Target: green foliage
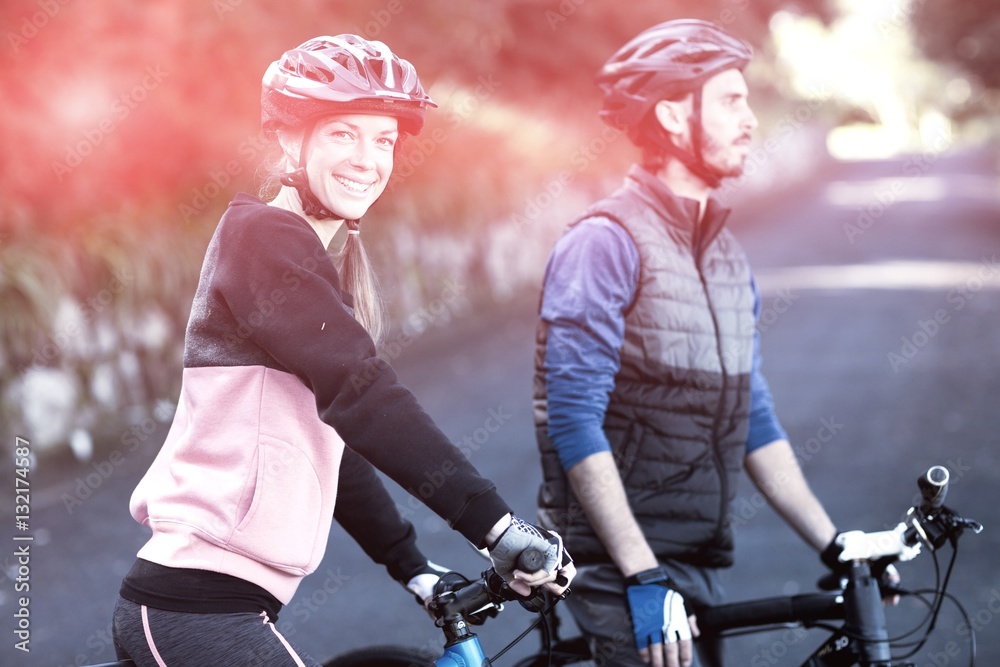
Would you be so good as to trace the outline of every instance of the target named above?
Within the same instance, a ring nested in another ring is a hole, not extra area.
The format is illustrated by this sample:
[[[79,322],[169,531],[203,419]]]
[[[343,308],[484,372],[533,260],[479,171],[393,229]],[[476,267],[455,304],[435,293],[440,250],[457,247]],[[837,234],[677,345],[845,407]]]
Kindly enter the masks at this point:
[[[58,299],[72,287],[58,269],[67,265],[69,254],[64,246],[44,238],[33,240],[8,236],[0,246],[0,312],[3,318],[3,325],[0,329],[0,357],[3,379],[10,380],[18,369],[22,369],[29,364],[44,332],[50,330]]]
[[[57,239],[36,233],[9,232],[0,245],[0,312],[3,318],[0,334],[0,413],[5,424],[24,433],[30,426],[21,416],[25,374],[31,368],[57,370],[73,387],[73,415],[51,415],[52,420],[100,433],[121,428],[130,415],[148,416],[159,401],[175,401],[179,387],[182,343],[190,304],[198,276],[197,270],[207,239],[197,234],[178,234],[164,226],[152,225],[147,229],[109,219],[68,230]]]

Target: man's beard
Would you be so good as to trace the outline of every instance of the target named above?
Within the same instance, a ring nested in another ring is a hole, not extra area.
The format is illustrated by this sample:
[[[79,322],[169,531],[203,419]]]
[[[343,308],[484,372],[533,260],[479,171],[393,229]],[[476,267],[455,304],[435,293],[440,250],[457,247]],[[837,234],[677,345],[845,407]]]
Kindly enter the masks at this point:
[[[724,146],[706,133],[702,133],[702,160],[707,168],[721,178],[732,178],[742,176],[746,160],[746,156],[739,160],[734,164],[724,165],[720,165],[718,160],[714,159],[720,156],[725,156],[727,152]]]

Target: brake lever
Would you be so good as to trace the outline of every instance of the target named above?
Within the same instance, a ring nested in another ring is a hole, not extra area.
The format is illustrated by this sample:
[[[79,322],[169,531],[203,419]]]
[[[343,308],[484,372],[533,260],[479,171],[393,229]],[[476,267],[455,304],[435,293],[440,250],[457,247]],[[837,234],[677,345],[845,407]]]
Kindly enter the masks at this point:
[[[984,528],[983,524],[975,520],[956,517],[957,522],[960,528],[970,530],[975,534],[981,533]]]
[[[960,517],[948,507],[942,506],[932,513],[926,513],[917,508],[912,508],[908,513],[908,526],[906,535],[910,539],[927,545],[933,550],[940,548],[948,539],[957,539],[966,528],[977,534],[983,530],[983,525],[977,521]]]

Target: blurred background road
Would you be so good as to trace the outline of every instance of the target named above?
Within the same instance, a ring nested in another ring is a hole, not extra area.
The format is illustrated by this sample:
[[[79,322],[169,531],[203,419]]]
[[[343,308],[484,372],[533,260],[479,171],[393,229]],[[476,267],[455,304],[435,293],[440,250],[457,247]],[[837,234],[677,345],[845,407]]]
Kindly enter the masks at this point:
[[[935,463],[951,469],[950,507],[987,525],[983,534],[964,539],[951,586],[978,631],[980,665],[998,665],[1000,420],[1000,120],[1000,7],[989,1],[750,0],[614,3],[513,1],[461,3],[370,0],[297,5],[231,0],[189,5],[158,0],[126,9],[118,3],[16,0],[0,7],[0,138],[10,149],[0,156],[0,449],[11,462],[17,436],[32,442],[31,517],[30,607],[31,653],[16,651],[13,614],[18,609],[14,466],[0,500],[0,665],[63,667],[111,660],[110,617],[118,585],[147,535],[127,514],[128,497],[164,439],[179,388],[183,331],[205,244],[233,193],[257,190],[256,170],[271,149],[257,132],[260,74],[280,52],[317,34],[351,31],[386,42],[414,63],[439,108],[397,163],[390,189],[365,219],[365,236],[383,279],[395,328],[382,352],[448,434],[524,516],[532,516],[539,477],[530,412],[534,314],[541,272],[553,240],[579,210],[617,185],[634,152],[599,124],[593,72],[622,42],[657,21],[689,15],[716,21],[753,43],[756,57],[746,74],[760,123],[744,177],[725,183],[718,194],[736,210],[730,223],[748,252],[764,294],[761,321],[765,367],[784,424],[811,483],[841,529],[880,529],[893,525],[914,501],[916,476]],[[283,632],[320,660],[357,646],[387,642],[437,646],[437,634],[421,610],[335,527],[326,559],[280,616]],[[732,599],[808,592],[821,572],[817,559],[744,484],[734,507],[738,564],[726,573]],[[485,564],[435,516],[393,489],[431,559],[475,575]],[[815,633],[781,632],[732,640],[729,662],[754,667],[797,664],[820,641]],[[969,631],[954,607],[947,602],[932,639],[910,658],[918,667],[968,664]],[[491,655],[516,636],[530,618],[515,605],[480,632]],[[926,589],[934,584],[934,564],[925,556],[900,568],[907,586]],[[906,600],[890,613],[893,634],[903,634],[922,619],[921,604]],[[528,653],[531,637],[511,654]]]

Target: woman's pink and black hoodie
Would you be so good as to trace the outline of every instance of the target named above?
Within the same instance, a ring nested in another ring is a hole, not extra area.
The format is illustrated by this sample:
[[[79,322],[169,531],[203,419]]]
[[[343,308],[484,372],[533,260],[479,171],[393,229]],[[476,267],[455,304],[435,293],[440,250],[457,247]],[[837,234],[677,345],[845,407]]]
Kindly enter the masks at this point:
[[[324,554],[338,495],[338,474],[345,451],[359,454],[425,503],[464,536],[480,546],[485,534],[509,509],[493,487],[442,434],[386,362],[378,357],[370,337],[352,316],[350,295],[343,293],[335,266],[313,229],[303,218],[242,193],[229,205],[208,248],[186,335],[182,390],[174,421],[161,451],[134,492],[130,506],[132,516],[152,529],[152,537],[138,553],[140,560],[163,566],[220,573],[253,583],[287,605],[303,577],[316,569]],[[365,488],[356,488],[349,500],[356,532],[367,510],[380,515],[382,508],[357,507],[366,498]],[[385,516],[373,516],[368,524],[375,530],[385,524]],[[441,483],[429,490],[429,477]]]

